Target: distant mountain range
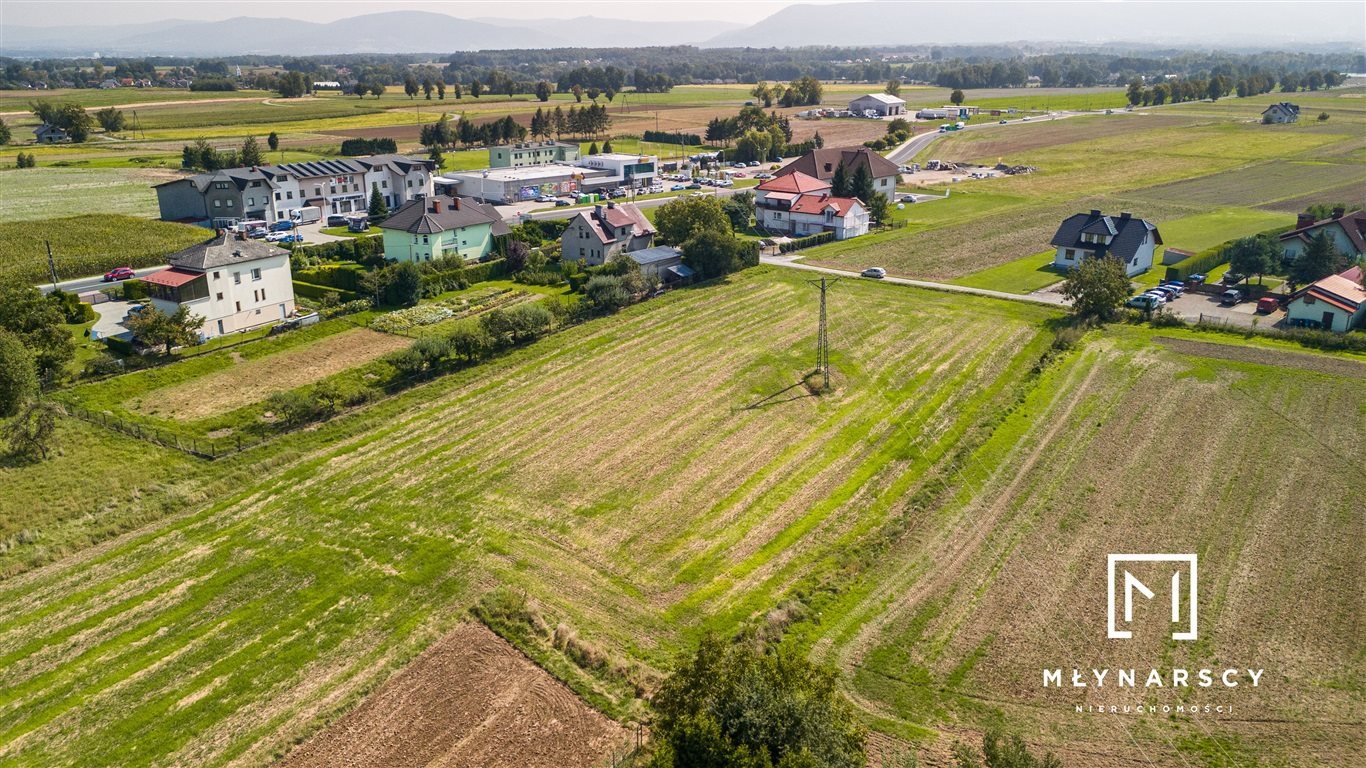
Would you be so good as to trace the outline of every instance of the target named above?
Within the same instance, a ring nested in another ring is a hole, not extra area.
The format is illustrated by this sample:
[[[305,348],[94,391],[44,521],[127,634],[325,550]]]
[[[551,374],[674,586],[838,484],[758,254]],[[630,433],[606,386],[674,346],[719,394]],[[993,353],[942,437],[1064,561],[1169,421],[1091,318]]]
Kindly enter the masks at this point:
[[[1293,9],[1294,20],[1333,20],[1329,23],[1289,23],[1287,6],[1281,4],[1204,2],[1162,3],[1151,2],[1041,3],[1018,0],[892,2],[884,1],[788,6],[752,26],[720,21],[653,22],[597,18],[463,19],[440,13],[392,11],[326,21],[246,17],[208,22],[173,20],[114,26],[27,27],[0,23],[0,54],[11,56],[88,56],[95,52],[112,56],[222,56],[247,54],[434,53],[480,50],[575,47],[635,47],[689,44],[710,47],[869,46],[1033,42],[1088,46],[1119,41],[1163,46],[1232,47],[1267,46],[1281,48],[1342,41],[1343,48],[1361,49],[1359,32],[1366,24],[1366,4],[1344,4],[1321,0],[1302,0]]]
[[[647,22],[587,17],[568,19],[462,19],[444,14],[415,11],[391,11],[323,22],[245,17],[209,22],[179,20],[112,26],[32,27],[0,24],[0,54],[11,56],[87,56],[92,54],[138,56],[217,56],[285,53],[302,56],[342,53],[440,53],[471,50],[700,44],[712,36],[742,28],[740,24],[708,21],[678,22]]]

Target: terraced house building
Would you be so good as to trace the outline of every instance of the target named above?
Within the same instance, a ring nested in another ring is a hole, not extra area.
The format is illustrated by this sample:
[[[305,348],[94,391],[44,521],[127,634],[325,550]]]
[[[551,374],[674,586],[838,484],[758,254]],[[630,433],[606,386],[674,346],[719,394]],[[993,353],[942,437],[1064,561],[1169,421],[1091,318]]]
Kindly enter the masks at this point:
[[[213,228],[226,228],[242,220],[280,221],[289,218],[291,211],[306,207],[318,207],[324,215],[366,211],[373,185],[377,184],[388,208],[393,209],[412,200],[430,196],[433,190],[432,175],[435,165],[429,160],[390,154],[358,158],[337,159],[229,169],[194,175],[156,185],[161,220],[196,224]]]

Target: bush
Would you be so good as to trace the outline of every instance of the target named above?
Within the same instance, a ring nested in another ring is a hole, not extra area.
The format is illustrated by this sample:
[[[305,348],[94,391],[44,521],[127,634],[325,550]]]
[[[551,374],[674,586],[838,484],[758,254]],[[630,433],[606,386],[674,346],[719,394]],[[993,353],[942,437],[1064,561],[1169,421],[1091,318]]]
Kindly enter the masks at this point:
[[[588,279],[584,287],[585,298],[590,307],[596,311],[604,314],[614,312],[630,304],[631,298],[624,286],[624,282],[622,276],[598,274]]]
[[[370,303],[369,299],[353,291],[344,291],[328,286],[293,281],[293,287],[296,297],[300,297],[321,303],[328,294],[335,295],[339,301],[350,304],[359,301],[365,301],[367,309]]]
[[[834,241],[834,232],[823,232],[818,234],[803,238],[795,239],[789,241],[781,244],[779,249],[781,253],[786,253]]]
[[[121,283],[123,299],[127,301],[135,301],[145,299],[149,296],[147,285],[145,282],[139,279],[131,279]]]
[[[131,341],[113,336],[108,336],[103,339],[106,348],[114,354],[127,357],[136,355],[137,351]]]
[[[342,316],[368,310],[373,307],[370,299],[366,298],[361,298],[330,306],[323,308],[319,313],[321,318],[326,319]]]
[[[653,142],[677,145],[681,144],[693,146],[704,144],[703,139],[700,135],[687,133],[656,131],[647,130],[643,134],[643,140],[647,142]]]
[[[365,268],[361,264],[353,262],[337,262],[311,268],[293,269],[293,278],[298,281],[320,286],[328,286],[346,291],[359,291],[361,279],[365,272]]]
[[[65,324],[82,324],[97,319],[97,314],[91,306],[80,301],[78,295],[58,290],[49,294],[50,300],[57,304],[62,313]]]

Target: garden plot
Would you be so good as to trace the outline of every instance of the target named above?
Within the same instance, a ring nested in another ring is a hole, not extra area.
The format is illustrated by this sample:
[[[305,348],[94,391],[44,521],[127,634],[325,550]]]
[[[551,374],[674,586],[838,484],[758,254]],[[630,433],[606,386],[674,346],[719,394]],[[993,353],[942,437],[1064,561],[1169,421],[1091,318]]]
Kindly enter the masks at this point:
[[[480,289],[472,293],[420,304],[413,307],[384,314],[371,321],[370,326],[374,330],[398,334],[431,333],[452,322],[472,317],[497,308],[504,308],[540,298],[533,294],[508,288],[498,289]]]
[[[233,366],[168,387],[146,391],[125,404],[130,410],[161,419],[180,421],[193,421],[228,412],[243,406],[262,401],[272,394],[311,384],[335,374],[374,360],[389,352],[404,348],[411,343],[409,339],[362,328],[353,328],[307,344],[260,358],[242,361],[236,357]]]

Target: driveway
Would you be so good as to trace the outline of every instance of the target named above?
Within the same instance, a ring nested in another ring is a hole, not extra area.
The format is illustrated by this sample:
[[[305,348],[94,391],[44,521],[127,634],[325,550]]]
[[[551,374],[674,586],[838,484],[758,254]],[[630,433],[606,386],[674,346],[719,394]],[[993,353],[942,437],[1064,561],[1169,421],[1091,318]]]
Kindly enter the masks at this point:
[[[297,231],[304,236],[304,244],[315,244],[347,240],[351,238],[342,236],[338,236],[322,233],[321,229],[327,225],[325,219],[309,224],[305,224],[297,226]]]
[[[1220,296],[1188,292],[1163,307],[1165,310],[1191,322],[1197,322],[1201,319],[1246,327],[1258,326],[1264,328],[1276,325],[1286,316],[1282,309],[1269,314],[1260,314],[1256,312],[1256,302],[1246,301],[1231,307],[1222,306]]]
[[[1067,306],[1066,299],[1059,294],[1018,294],[944,283],[889,276],[880,279],[884,282],[956,293],[975,295],[1007,300],[1063,307]],[[802,257],[801,252],[775,255],[761,256],[761,263],[799,269],[857,279],[863,279],[858,271],[836,269],[805,264],[795,260]]]
[[[91,329],[91,338],[96,339],[127,334],[128,330],[122,323],[130,308],[140,302],[116,301],[109,301],[93,305],[94,311],[98,314],[98,318]]]

